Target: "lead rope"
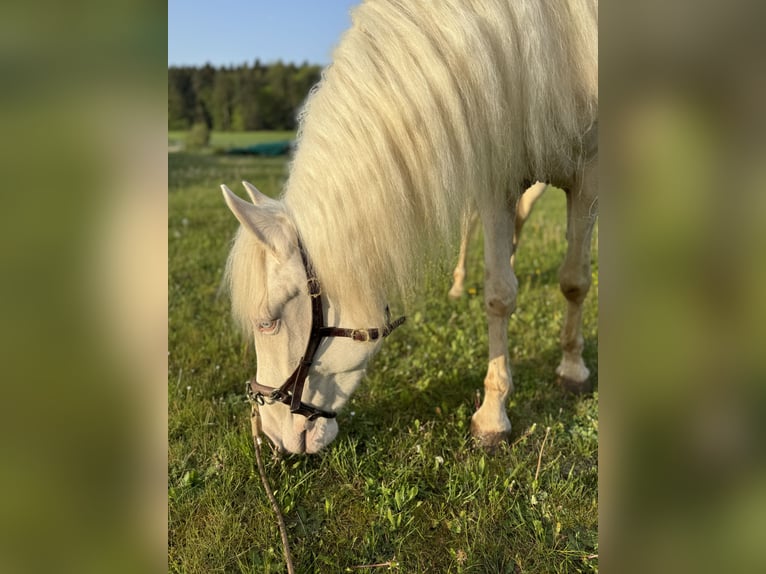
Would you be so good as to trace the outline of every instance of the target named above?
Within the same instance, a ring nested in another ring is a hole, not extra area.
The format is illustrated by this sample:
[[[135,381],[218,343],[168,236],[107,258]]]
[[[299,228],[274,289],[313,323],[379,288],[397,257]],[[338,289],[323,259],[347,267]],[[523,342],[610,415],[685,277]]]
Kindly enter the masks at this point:
[[[254,447],[257,465],[262,483],[277,518],[280,533],[283,547],[283,552],[287,568],[288,574],[294,574],[294,570],[285,521],[267,478],[261,454],[262,440],[261,418],[258,405],[255,401],[251,401],[251,424]]]

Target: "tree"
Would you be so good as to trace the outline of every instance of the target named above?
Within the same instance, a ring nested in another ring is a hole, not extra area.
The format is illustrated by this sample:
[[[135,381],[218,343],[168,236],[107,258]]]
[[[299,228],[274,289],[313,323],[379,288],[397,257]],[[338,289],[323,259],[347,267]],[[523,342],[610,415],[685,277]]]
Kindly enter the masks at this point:
[[[322,68],[304,63],[299,66],[279,61],[270,65],[265,65],[256,59],[252,66],[246,64],[229,68],[216,68],[209,64],[202,67],[170,67],[168,71],[168,129],[189,129],[197,124],[205,124],[208,129],[240,131],[261,129],[288,130],[296,128],[296,116],[312,86],[320,79]]]
[[[196,105],[196,98],[191,79],[191,69],[187,68],[170,68],[168,74],[168,100],[169,108],[168,113],[169,129],[188,129],[193,122],[194,112]]]
[[[234,80],[232,71],[223,67],[215,76],[214,85],[211,97],[211,109],[213,120],[213,128],[219,130],[228,131],[233,130],[234,114],[236,102],[236,93]]]
[[[202,122],[197,122],[192,127],[186,137],[186,147],[189,149],[200,149],[208,146],[210,139],[210,129],[206,123]]]

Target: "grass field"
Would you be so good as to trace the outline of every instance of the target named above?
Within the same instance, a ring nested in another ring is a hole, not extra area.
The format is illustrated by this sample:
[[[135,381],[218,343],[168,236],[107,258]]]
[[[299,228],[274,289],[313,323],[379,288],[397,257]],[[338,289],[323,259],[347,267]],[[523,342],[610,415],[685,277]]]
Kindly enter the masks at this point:
[[[557,283],[557,269],[565,249],[564,194],[553,189],[544,196],[527,224],[517,264],[520,288],[518,306],[509,330],[515,389],[508,411],[514,428],[512,442],[490,455],[473,446],[469,436],[470,415],[486,369],[487,339],[483,309],[480,237],[473,238],[465,298],[457,302],[448,301],[449,271],[430,280],[408,312],[408,322],[389,338],[348,406],[338,416],[340,432],[335,442],[319,455],[267,458],[267,470],[287,522],[297,572],[506,573],[598,572],[597,501],[598,394],[581,399],[564,395],[554,384],[554,369],[559,359],[558,336],[564,305]],[[230,320],[228,302],[218,291],[228,247],[237,225],[217,190],[221,182],[241,191],[240,180],[248,179],[269,195],[277,195],[285,178],[286,160],[178,153],[169,154],[169,571],[192,573],[235,572],[270,573],[285,572],[276,522],[254,466],[248,406],[243,397],[244,381],[255,373],[255,352],[244,347]],[[597,256],[594,252],[594,284],[585,306],[585,359],[597,384]],[[358,571],[354,566],[387,565]]]
[[[224,149],[232,147],[244,146],[276,141],[291,140],[295,137],[295,132],[291,131],[268,131],[246,132],[220,132],[216,131],[211,133],[210,146],[213,148],[220,148]],[[168,141],[169,145],[176,144],[181,144],[186,140],[187,131],[168,131]]]

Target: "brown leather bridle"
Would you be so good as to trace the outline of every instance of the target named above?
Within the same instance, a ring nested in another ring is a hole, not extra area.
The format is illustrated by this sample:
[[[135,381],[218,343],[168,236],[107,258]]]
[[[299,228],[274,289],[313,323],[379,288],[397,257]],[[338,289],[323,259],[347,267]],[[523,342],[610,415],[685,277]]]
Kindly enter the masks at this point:
[[[302,394],[304,385],[316,353],[323,339],[329,337],[347,337],[359,342],[372,342],[386,337],[396,328],[405,322],[406,317],[402,316],[391,323],[389,310],[386,306],[386,324],[383,328],[355,329],[324,326],[324,319],[321,286],[311,263],[300,240],[298,246],[307,277],[308,294],[311,300],[312,319],[309,337],[304,354],[296,368],[281,387],[275,388],[260,384],[253,378],[246,384],[246,391],[249,399],[261,405],[277,402],[290,406],[290,412],[304,416],[311,422],[319,417],[328,418],[335,418],[338,413],[322,410],[302,402]]]

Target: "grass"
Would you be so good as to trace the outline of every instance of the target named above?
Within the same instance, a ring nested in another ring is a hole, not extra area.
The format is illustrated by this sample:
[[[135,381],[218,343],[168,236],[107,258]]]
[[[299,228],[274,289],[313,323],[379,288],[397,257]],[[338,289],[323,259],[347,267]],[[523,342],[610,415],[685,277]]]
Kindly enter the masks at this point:
[[[340,436],[321,454],[267,459],[267,471],[286,519],[298,572],[343,572],[357,565],[387,564],[361,572],[510,573],[598,572],[597,501],[598,394],[581,399],[564,395],[554,386],[554,369],[559,359],[558,336],[564,305],[555,276],[564,251],[565,195],[552,189],[542,199],[528,223],[517,264],[520,287],[519,303],[509,329],[515,388],[508,410],[514,428],[512,442],[490,455],[473,446],[469,436],[470,415],[486,369],[487,339],[483,310],[481,244],[477,236],[471,246],[466,297],[457,302],[448,301],[449,273],[431,279],[410,311],[408,322],[388,339],[350,403],[339,415]],[[277,195],[285,177],[286,160],[173,153],[169,155],[169,571],[189,573],[238,572],[285,572],[276,522],[254,466],[248,408],[243,396],[243,383],[255,372],[255,354],[244,347],[231,324],[227,300],[218,293],[224,262],[236,222],[225,207],[217,186],[249,179],[267,194]],[[597,383],[597,251],[594,255],[594,285],[585,307],[585,357]]]

